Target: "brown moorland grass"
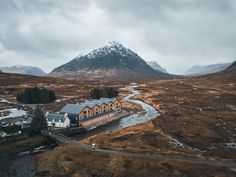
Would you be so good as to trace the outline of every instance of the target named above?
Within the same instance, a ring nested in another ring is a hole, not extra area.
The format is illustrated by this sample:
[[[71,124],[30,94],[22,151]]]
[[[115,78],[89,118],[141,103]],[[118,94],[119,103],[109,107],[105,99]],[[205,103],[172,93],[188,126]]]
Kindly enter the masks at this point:
[[[76,145],[70,144],[72,145],[62,146],[57,148],[52,151],[39,156],[39,159],[36,176],[38,177],[53,176],[62,176],[85,177],[91,177],[95,176],[102,177],[117,177],[126,176],[145,177],[143,176],[161,177],[178,176],[176,177],[191,176],[195,177],[202,176],[210,176],[208,175],[219,177],[233,176],[236,174],[234,172],[228,169],[220,167],[216,167],[207,165],[202,165],[180,161],[174,161],[152,160],[143,159],[126,157],[120,157],[101,154],[94,152],[77,149]]]
[[[187,78],[183,79],[168,81],[156,81],[141,83],[138,89],[140,93],[136,98],[140,99],[153,106],[162,114],[150,122],[111,132],[100,134],[83,141],[87,143],[96,142],[98,146],[121,150],[136,151],[143,151],[163,153],[178,153],[204,157],[236,159],[236,149],[232,147],[228,147],[226,143],[231,143],[236,141],[236,114],[235,110],[236,106],[236,81],[235,77],[223,78],[218,76],[212,78],[206,77]],[[162,135],[162,132],[178,140],[186,145],[206,152],[201,153],[185,148],[178,148],[171,143],[170,139]]]

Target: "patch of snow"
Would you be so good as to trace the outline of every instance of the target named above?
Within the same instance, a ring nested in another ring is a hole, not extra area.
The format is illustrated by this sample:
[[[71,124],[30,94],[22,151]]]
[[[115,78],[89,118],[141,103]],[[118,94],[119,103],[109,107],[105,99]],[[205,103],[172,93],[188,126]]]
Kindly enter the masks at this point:
[[[2,98],[0,98],[0,103],[14,104],[17,102],[13,102]]]
[[[130,89],[126,88],[120,88],[120,90],[123,90],[126,91]]]
[[[236,172],[236,168],[231,168],[232,171]]]
[[[144,142],[143,141],[139,139],[138,141],[140,144],[144,144]]]
[[[218,119],[216,123],[215,122],[216,127],[221,128],[226,132],[229,133],[231,133],[231,129],[230,131],[231,128],[233,132],[233,128],[229,125],[226,124],[222,119]]]
[[[32,152],[28,151],[23,151],[25,152],[21,152],[16,155],[28,155]]]
[[[227,107],[233,111],[236,111],[236,107],[233,105],[228,104]]]
[[[172,137],[162,132],[161,133],[161,134],[171,140],[170,141],[169,143],[175,146],[176,147],[180,148],[189,149],[195,151],[202,152],[206,152],[206,150],[202,150],[192,147],[189,146],[184,144],[185,143],[182,143],[176,139],[175,139]]]
[[[86,55],[77,56],[78,59],[82,57],[86,57],[90,59],[97,57],[105,56],[106,55],[110,53],[114,53],[113,52],[117,53],[122,56],[131,56],[136,54],[129,49],[125,47],[117,42],[108,42],[110,43],[106,45],[94,50]]]
[[[56,100],[55,102],[59,103],[64,100],[61,99]]]

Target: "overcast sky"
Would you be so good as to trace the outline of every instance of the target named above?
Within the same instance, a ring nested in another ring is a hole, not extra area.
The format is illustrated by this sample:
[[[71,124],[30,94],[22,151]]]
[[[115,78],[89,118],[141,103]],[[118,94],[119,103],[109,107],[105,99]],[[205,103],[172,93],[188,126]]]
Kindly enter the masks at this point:
[[[199,64],[207,64],[229,62],[236,60],[236,0],[0,0],[0,66],[8,66],[17,64],[38,66],[48,72],[54,68],[69,61],[73,58],[81,53],[86,53],[111,41],[117,41],[134,51],[147,61],[155,60],[170,72],[175,73],[182,73],[191,66]]]

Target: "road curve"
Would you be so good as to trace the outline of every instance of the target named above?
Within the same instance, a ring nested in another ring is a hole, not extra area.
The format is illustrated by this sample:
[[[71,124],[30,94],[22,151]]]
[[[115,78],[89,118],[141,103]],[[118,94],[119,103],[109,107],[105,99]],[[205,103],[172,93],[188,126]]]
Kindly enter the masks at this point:
[[[87,144],[82,143],[78,141],[71,139],[71,138],[61,134],[57,133],[51,133],[48,135],[62,142],[62,144],[71,144],[77,148],[93,152],[97,152],[103,154],[107,154],[115,156],[130,157],[149,159],[171,161],[183,161],[192,163],[209,165],[221,167],[226,167],[234,169],[236,169],[236,163],[235,161],[227,160],[220,160],[202,159],[194,157],[178,156],[170,156],[158,154],[150,153],[149,153],[127,152],[101,148],[92,148],[92,146]]]
[[[129,152],[112,150],[108,149],[96,148],[92,148],[92,146],[85,144],[81,143],[77,141],[73,143],[74,146],[80,149],[83,149],[88,151],[97,152],[103,154],[107,154],[115,156],[130,157],[140,158],[147,159],[159,160],[172,161],[183,161],[192,163],[209,165],[221,167],[226,167],[234,169],[236,168],[236,162],[229,160],[220,160],[202,159],[193,157],[175,156],[168,156],[159,154],[147,153]]]
[[[97,152],[103,154],[107,154],[115,156],[130,157],[148,159],[158,160],[171,161],[180,161],[198,164],[209,165],[221,167],[227,167],[235,170],[236,168],[236,161],[228,160],[221,160],[203,159],[194,157],[178,156],[170,156],[158,154],[148,153],[128,152],[122,151],[118,151],[109,149],[97,148],[92,148],[92,146],[87,144],[82,143],[64,135],[56,133],[52,133],[48,135],[56,139],[62,143],[63,144],[71,144],[77,148],[93,152]],[[128,101],[134,102],[142,105],[143,109],[147,111],[146,115],[144,116],[144,120],[146,120],[151,119],[155,117],[159,114],[154,108],[149,105],[138,100],[131,100],[130,98],[134,96],[138,93],[132,89],[133,94],[131,94],[124,98]],[[128,120],[130,125],[139,123],[134,120]],[[123,120],[127,122],[126,118]]]

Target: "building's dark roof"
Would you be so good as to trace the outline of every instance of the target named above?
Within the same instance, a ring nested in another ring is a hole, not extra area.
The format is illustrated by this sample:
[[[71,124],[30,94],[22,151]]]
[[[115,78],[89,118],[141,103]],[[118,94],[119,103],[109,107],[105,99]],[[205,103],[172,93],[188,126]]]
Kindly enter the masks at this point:
[[[68,104],[64,106],[60,111],[60,112],[65,113],[74,114],[78,115],[84,108],[85,107],[79,104]]]
[[[100,99],[96,99],[89,101],[83,102],[85,103],[73,104],[68,104],[61,109],[60,112],[63,113],[76,114],[76,115],[80,114],[82,110],[86,107],[92,108],[96,105],[101,106],[103,104],[107,104],[111,102],[112,103],[114,103],[118,100],[115,98],[102,98]]]
[[[54,120],[56,122],[60,122],[61,120],[62,123],[65,122],[66,118],[65,118],[64,114],[48,114],[47,118],[49,122],[52,122]]]

